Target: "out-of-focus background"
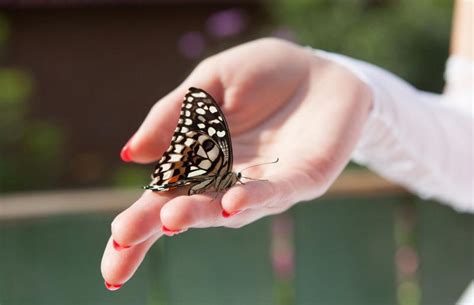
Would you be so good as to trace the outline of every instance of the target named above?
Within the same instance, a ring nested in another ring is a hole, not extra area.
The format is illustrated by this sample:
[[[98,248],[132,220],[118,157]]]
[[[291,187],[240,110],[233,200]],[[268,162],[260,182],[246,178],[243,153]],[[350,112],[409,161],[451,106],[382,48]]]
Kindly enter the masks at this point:
[[[153,166],[125,164],[119,160],[119,151],[138,126],[154,102],[171,90],[205,57],[240,43],[261,37],[272,36],[366,60],[393,71],[419,88],[436,92],[442,91],[444,65],[448,52],[452,5],[450,0],[413,1],[409,0],[219,1],[146,1],[21,0],[0,2],[0,305],[184,304],[367,305],[453,305],[474,274],[473,217],[456,213],[448,207],[420,200],[360,168],[350,167],[325,197],[297,206],[285,214],[261,220],[240,230],[220,229],[191,230],[185,234],[162,240],[154,247],[135,277],[120,290],[111,294],[105,288],[98,268],[113,216],[132,202],[148,179]]]

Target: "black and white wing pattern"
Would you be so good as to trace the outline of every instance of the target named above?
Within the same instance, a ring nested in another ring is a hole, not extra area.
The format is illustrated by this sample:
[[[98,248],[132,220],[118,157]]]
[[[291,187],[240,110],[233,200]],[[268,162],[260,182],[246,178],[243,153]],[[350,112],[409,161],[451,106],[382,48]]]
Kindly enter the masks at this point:
[[[191,87],[185,96],[181,109],[179,120],[169,147],[156,166],[150,185],[143,187],[154,191],[165,191],[177,187],[191,184],[189,194],[201,193],[209,189],[220,191],[228,188],[236,183],[238,179],[236,174],[232,172],[232,147],[229,129],[224,116],[218,105],[210,94],[201,89]]]

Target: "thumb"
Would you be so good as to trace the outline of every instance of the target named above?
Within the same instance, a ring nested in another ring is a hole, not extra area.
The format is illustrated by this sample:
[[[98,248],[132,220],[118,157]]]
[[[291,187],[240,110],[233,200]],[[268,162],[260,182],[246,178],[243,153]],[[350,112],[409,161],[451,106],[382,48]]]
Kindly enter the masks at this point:
[[[168,147],[179,117],[180,109],[184,97],[189,87],[199,87],[204,89],[212,94],[220,94],[222,90],[215,65],[210,61],[203,61],[181,85],[157,102],[151,109],[140,127],[123,148],[120,155],[123,161],[128,162],[148,163],[159,159]]]

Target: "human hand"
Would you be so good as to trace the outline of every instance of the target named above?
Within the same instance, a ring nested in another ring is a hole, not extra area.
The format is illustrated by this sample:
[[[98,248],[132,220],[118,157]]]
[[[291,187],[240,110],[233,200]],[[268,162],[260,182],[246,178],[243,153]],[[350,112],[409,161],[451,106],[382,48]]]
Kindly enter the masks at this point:
[[[231,133],[234,153],[234,171],[238,171],[248,166],[279,159],[279,163],[251,168],[243,174],[248,177],[265,179],[269,181],[253,181],[233,187],[212,202],[213,194],[204,194],[188,196],[182,188],[164,192],[147,191],[131,206],[116,217],[112,224],[112,236],[107,244],[102,262],[102,274],[107,283],[113,284],[109,289],[117,288],[131,277],[154,242],[164,234],[171,235],[193,228],[220,226],[238,228],[265,216],[282,212],[298,202],[321,196],[328,188],[348,162],[371,108],[371,93],[367,86],[346,69],[332,62],[318,57],[308,50],[290,43],[273,39],[261,39],[234,48],[204,60],[181,85],[154,105],[142,125],[122,151],[122,157],[128,161],[146,163],[158,160],[168,147],[177,122],[183,97],[191,86],[202,88],[211,94],[220,105],[227,119]]]

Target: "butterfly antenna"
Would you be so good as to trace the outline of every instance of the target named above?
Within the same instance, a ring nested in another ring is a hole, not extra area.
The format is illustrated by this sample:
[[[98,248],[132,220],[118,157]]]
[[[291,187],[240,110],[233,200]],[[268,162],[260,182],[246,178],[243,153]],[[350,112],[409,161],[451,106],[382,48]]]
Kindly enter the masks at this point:
[[[275,158],[277,159],[275,161],[267,162],[259,164],[254,165],[247,167],[240,171],[240,173],[243,173],[244,171],[254,167],[266,165],[273,164],[277,164],[275,163],[279,162],[279,158]],[[263,179],[252,178],[241,175],[241,177],[246,179],[258,181],[267,181],[269,180]]]

